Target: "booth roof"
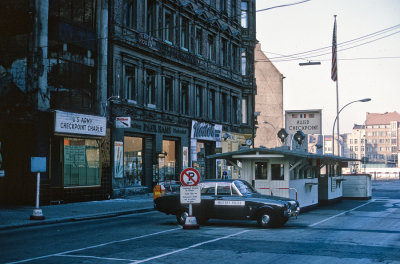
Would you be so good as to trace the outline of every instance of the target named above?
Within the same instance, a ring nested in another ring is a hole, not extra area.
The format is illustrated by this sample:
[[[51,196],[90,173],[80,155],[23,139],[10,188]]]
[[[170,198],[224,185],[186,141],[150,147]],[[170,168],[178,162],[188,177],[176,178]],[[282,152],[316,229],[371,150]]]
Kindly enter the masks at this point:
[[[235,160],[240,158],[234,158],[233,156],[241,155],[242,157],[248,155],[248,156],[261,155],[273,154],[282,155],[285,157],[303,158],[314,159],[318,159],[323,160],[329,162],[340,162],[357,161],[361,161],[353,158],[342,157],[334,155],[326,155],[316,154],[298,150],[291,150],[287,148],[281,147],[276,148],[253,148],[240,150],[231,152],[221,153],[206,156],[207,159],[231,159]]]

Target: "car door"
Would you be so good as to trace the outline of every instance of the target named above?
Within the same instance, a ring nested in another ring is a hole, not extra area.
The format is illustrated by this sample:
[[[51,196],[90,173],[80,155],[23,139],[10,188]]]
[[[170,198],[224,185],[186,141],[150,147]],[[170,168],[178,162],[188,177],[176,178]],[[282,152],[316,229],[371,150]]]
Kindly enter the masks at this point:
[[[234,220],[245,219],[246,207],[245,198],[239,195],[232,187],[231,182],[222,182],[217,184],[217,192],[215,196],[214,207],[216,218],[223,219],[230,219]]]

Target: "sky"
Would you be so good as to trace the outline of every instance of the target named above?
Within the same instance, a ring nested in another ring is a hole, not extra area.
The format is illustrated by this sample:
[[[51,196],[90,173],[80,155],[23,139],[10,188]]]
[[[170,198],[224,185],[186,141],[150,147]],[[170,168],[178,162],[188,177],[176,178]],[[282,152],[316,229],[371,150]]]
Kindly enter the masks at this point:
[[[297,110],[322,109],[322,134],[332,134],[333,125],[337,112],[336,83],[331,80],[331,50],[334,20],[334,15],[337,15],[338,75],[339,110],[347,104],[353,101],[366,98],[371,98],[370,102],[362,102],[353,103],[345,107],[339,115],[340,133],[350,133],[355,124],[364,124],[367,112],[373,113],[400,112],[400,0],[312,0],[299,4],[256,12],[257,38],[261,45],[261,49],[281,73],[286,77],[283,82],[283,96],[284,110]],[[256,0],[256,10],[299,2],[302,0]],[[315,57],[310,57],[317,54],[305,53],[282,58],[282,55],[290,55],[310,51],[315,49],[327,55]],[[304,66],[299,66],[299,62],[319,61],[322,65]],[[382,34],[369,35],[385,29],[389,29]],[[366,36],[354,42],[348,41]]]

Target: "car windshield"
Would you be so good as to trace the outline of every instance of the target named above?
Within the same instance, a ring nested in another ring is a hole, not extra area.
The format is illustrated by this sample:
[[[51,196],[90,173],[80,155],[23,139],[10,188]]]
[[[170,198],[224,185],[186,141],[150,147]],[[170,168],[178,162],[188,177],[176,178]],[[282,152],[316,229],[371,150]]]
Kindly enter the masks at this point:
[[[256,193],[255,189],[248,183],[243,181],[234,181],[234,185],[235,185],[242,195],[246,195]]]

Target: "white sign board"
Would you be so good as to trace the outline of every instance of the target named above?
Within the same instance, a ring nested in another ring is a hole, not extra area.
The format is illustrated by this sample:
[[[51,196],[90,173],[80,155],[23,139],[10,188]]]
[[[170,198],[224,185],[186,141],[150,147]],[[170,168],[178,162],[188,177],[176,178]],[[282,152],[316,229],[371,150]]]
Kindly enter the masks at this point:
[[[131,117],[116,117],[116,122],[115,124],[116,128],[130,128],[131,126]]]
[[[181,204],[197,204],[201,203],[200,190],[200,186],[181,186],[180,189],[180,200]]]
[[[55,111],[55,116],[54,129],[56,133],[78,134],[82,135],[105,136],[106,134],[106,117],[89,115],[59,111]]]
[[[285,111],[285,128],[288,134],[295,134],[299,129],[305,134],[322,134],[321,114],[321,110],[319,109],[317,110],[305,110]]]
[[[193,139],[202,140],[215,141],[219,142],[221,141],[222,131],[222,125],[215,124],[203,123],[194,120],[192,121],[191,138]]]

